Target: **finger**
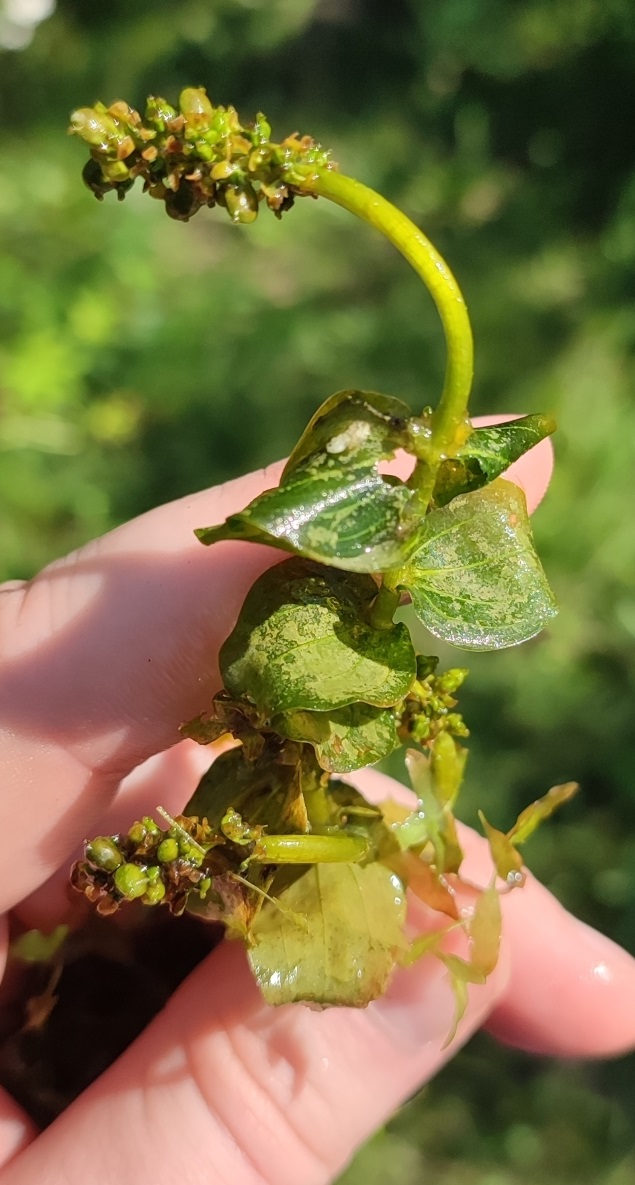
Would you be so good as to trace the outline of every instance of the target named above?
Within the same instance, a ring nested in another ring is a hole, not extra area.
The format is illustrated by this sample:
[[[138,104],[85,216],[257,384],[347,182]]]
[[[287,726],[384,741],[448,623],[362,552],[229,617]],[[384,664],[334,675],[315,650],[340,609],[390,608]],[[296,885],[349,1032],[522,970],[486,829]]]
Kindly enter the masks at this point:
[[[219,685],[217,654],[219,645],[230,632],[248,589],[263,569],[282,558],[280,552],[250,544],[228,542],[204,549],[193,536],[194,527],[225,518],[279,479],[281,465],[152,511],[48,568],[24,590],[12,588],[0,595],[0,651],[4,656],[0,693],[0,760],[3,770],[3,794],[0,804],[0,827],[13,835],[11,874],[0,875],[0,909],[8,908],[42,883],[86,834],[123,777],[146,758],[178,742],[178,724],[206,708]],[[527,456],[517,473],[533,505],[544,486],[544,449],[541,444]]]
[[[199,967],[130,1050],[2,1175],[2,1185],[32,1185],[46,1168],[47,1185],[78,1185],[88,1177],[108,1185],[137,1185],[141,1163],[144,1180],[170,1185],[184,1174],[191,1185],[231,1181],[246,1185],[319,1185],[332,1179],[362,1140],[414,1089],[437,1071],[455,1049],[441,1050],[454,1013],[452,996],[440,964],[424,963],[397,977],[388,996],[363,1010],[332,1009],[320,1013],[298,1005],[273,1010],[264,1004],[247,967],[243,950],[228,942]],[[473,992],[458,1044],[483,1022],[501,991],[503,971]]]
[[[510,963],[510,973],[506,990],[487,1027],[501,1040],[536,1053],[575,1057],[609,1056],[623,1053],[635,1047],[635,960],[620,947],[569,914],[544,887],[529,874],[525,885],[502,897],[505,942]],[[461,874],[478,886],[485,886],[491,878],[492,864],[487,841],[462,825],[460,832],[466,855]],[[371,801],[381,801],[390,796],[412,801],[410,793],[376,770],[367,770],[348,776]]]
[[[30,1144],[37,1134],[37,1129],[31,1120],[15,1100],[4,1090],[0,1087],[0,1169],[10,1162],[15,1156]]]

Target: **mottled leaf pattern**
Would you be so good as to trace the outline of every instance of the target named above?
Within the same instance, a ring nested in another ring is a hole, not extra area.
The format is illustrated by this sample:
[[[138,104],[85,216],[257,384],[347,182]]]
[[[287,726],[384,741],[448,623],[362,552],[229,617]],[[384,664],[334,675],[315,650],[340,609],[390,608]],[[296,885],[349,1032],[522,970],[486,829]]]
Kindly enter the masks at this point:
[[[459,495],[478,489],[500,476],[511,464],[546,437],[555,431],[556,425],[554,420],[546,416],[534,414],[501,424],[475,429],[471,432],[465,443],[454,456],[443,461],[438,472],[433,498],[435,506],[443,506]]]
[[[309,1001],[327,1004],[363,1007],[384,992],[399,955],[407,946],[403,933],[405,917],[405,892],[399,878],[381,864],[374,863],[363,867],[352,864],[325,864],[312,867],[279,894],[281,906],[299,916],[295,925],[274,905],[266,903],[250,931],[253,945],[249,951],[250,964],[265,998],[271,1004]]]
[[[500,480],[481,490],[457,497],[445,507],[429,514],[425,520],[422,545],[403,570],[402,583],[410,594],[418,617],[433,634],[459,647],[478,650],[491,650],[517,644],[535,635],[557,613],[554,599],[533,546],[524,495],[514,484]]]
[[[401,565],[416,546],[419,520],[411,515],[412,493],[399,479],[379,474],[376,465],[407,441],[407,407],[399,401],[370,393],[351,391],[332,396],[316,414],[288,462],[279,486],[260,495],[243,512],[229,517],[224,524],[195,532],[205,545],[226,539],[241,539],[270,544],[332,566],[359,572],[383,571]]]
[[[250,697],[266,716],[299,709],[329,711],[360,700],[378,706],[392,706],[407,694],[416,674],[415,654],[407,627],[403,623],[384,630],[373,629],[363,618],[378,589],[371,577],[359,575],[354,578],[295,558],[264,573],[251,590],[243,606],[238,623],[220,651],[220,666],[225,685],[232,694]]]
[[[274,718],[271,726],[283,736],[296,741],[311,743],[314,747],[319,764],[325,770],[336,773],[345,773],[377,762],[399,746],[394,712],[388,708],[379,708],[363,703],[356,703],[328,712],[297,711],[284,713]]]
[[[315,413],[290,456],[283,474],[283,481],[306,459],[323,451],[332,456],[342,457],[347,463],[354,459],[355,464],[376,462],[391,457],[397,448],[405,447],[409,442],[408,423],[411,413],[409,407],[398,399],[373,392],[354,390],[343,390],[328,398]]]

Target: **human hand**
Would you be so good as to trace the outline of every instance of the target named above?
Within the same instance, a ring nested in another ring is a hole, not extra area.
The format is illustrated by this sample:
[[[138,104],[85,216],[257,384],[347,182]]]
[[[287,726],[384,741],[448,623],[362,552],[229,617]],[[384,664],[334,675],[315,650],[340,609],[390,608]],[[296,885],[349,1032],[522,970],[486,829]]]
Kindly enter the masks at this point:
[[[242,1185],[312,1185],[332,1179],[358,1145],[407,1095],[433,1075],[464,1039],[484,1023],[502,1039],[540,1053],[585,1056],[622,1052],[635,1041],[635,962],[615,945],[572,918],[531,878],[525,888],[504,900],[505,928],[500,964],[485,986],[471,988],[468,1011],[451,1049],[441,1050],[452,1020],[453,1000],[441,967],[431,959],[397,975],[387,996],[360,1012],[336,1009],[320,1013],[296,1006],[273,1010],[263,1004],[238,944],[226,943],[199,966],[130,1049],[40,1137],[8,1095],[0,1100],[0,1185],[78,1185],[88,1179],[107,1185],[232,1182]],[[177,724],[201,711],[219,685],[215,656],[256,576],[276,557],[269,549],[226,542],[206,551],[191,533],[205,521],[220,521],[278,479],[278,467],[155,510],[48,568],[31,584],[0,589],[0,703],[3,792],[0,808],[2,835],[11,834],[12,863],[0,869],[0,898],[6,951],[6,912],[13,908],[28,925],[53,926],[67,907],[63,886],[72,851],[85,834],[114,831],[159,802],[176,812],[189,795],[200,768],[201,751],[188,742],[175,745]],[[550,449],[542,444],[514,467],[514,478],[526,488],[530,508],[537,504],[549,479]],[[355,777],[368,795],[384,798],[400,789],[374,770]],[[486,876],[484,846],[472,836],[465,869],[477,882]]]

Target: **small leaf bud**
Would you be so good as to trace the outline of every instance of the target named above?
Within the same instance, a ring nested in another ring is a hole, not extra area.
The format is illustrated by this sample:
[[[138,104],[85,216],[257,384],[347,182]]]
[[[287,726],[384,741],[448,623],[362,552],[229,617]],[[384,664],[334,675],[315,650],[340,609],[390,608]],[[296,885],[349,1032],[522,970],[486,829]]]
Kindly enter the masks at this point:
[[[179,99],[179,104],[180,110],[186,118],[193,116],[198,117],[205,116],[212,120],[214,114],[214,110],[210,101],[204,88],[185,88],[181,93]]]
[[[148,878],[145,868],[133,863],[124,863],[117,868],[114,874],[114,883],[117,890],[121,895],[130,900],[143,896],[148,887]]]
[[[97,837],[86,845],[85,851],[87,860],[96,867],[108,872],[114,872],[123,862],[123,857],[113,840],[109,837]]]
[[[158,880],[153,883],[149,884],[143,896],[143,903],[149,905],[157,905],[163,900],[166,894],[166,890],[165,886],[161,880]]]
[[[156,857],[160,863],[168,863],[173,861],[178,858],[179,852],[179,846],[177,840],[171,837],[166,837],[159,845],[157,850]]]
[[[254,222],[258,214],[258,200],[256,192],[248,182],[242,185],[227,185],[224,191],[225,204],[233,223],[248,224]]]

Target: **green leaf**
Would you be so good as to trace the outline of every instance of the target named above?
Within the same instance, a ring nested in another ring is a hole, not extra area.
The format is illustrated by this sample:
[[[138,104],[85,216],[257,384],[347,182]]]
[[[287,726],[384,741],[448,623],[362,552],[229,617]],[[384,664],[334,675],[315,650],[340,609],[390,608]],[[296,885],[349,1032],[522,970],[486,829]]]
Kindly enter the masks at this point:
[[[492,826],[480,810],[479,817],[489,844],[490,851],[497,875],[511,887],[524,883],[525,876],[522,871],[523,861],[509,837],[504,833]]]
[[[443,1044],[442,1049],[447,1048],[455,1038],[459,1025],[465,1014],[469,1000],[468,987],[469,983],[480,984],[485,983],[485,976],[479,969],[457,956],[439,954],[438,956],[448,970],[450,984],[455,998],[455,1011],[450,1031]]]
[[[509,832],[507,837],[512,844],[519,845],[525,842],[543,821],[549,817],[562,805],[570,800],[577,792],[579,788],[578,784],[573,781],[553,787],[542,797],[523,810]]]
[[[415,654],[407,627],[402,623],[383,630],[374,629],[363,619],[378,590],[371,577],[359,575],[353,577],[294,558],[265,572],[252,588],[245,601],[237,625],[220,650],[220,667],[226,688],[235,695],[249,697],[266,716],[301,709],[328,711],[359,701],[382,707],[393,706],[408,693],[416,674]]]
[[[499,893],[493,884],[479,894],[468,927],[468,934],[471,946],[470,961],[473,968],[485,978],[491,974],[498,962],[501,937],[502,919]]]
[[[447,787],[437,783],[433,759],[416,750],[408,750],[405,761],[413,788],[418,800],[418,807],[396,831],[402,847],[422,847],[429,842],[434,849],[436,869],[440,873],[458,872],[463,856],[450,803],[447,798]],[[465,759],[457,757],[457,777],[461,777]],[[453,792],[452,802],[458,792],[458,784]]]
[[[420,521],[410,510],[415,506],[412,491],[397,478],[380,474],[376,465],[407,441],[405,417],[409,410],[399,401],[372,394],[352,391],[333,396],[314,417],[285,468],[279,487],[261,494],[243,512],[230,516],[224,524],[194,532],[204,545],[232,538],[265,543],[347,571],[377,572],[400,566],[416,546]]]
[[[272,727],[283,736],[295,741],[312,743],[319,763],[324,770],[337,773],[349,772],[376,763],[399,746],[394,712],[390,709],[374,707],[364,703],[356,703],[328,712],[297,711],[284,713],[275,717],[272,722]]]
[[[265,826],[273,833],[281,834],[308,831],[308,825],[301,784],[301,767],[278,763],[267,750],[255,761],[248,760],[242,747],[236,747],[220,755],[201,779],[192,797],[184,809],[183,815],[207,819],[212,830],[221,831],[222,821],[230,809],[237,811],[247,825],[254,826]]]
[[[500,479],[482,490],[457,497],[445,507],[431,512],[424,521],[422,545],[402,572],[401,583],[411,595],[416,614],[430,632],[452,644],[466,649],[492,650],[517,644],[535,636],[556,613],[555,601],[533,546],[524,493],[513,484]]]
[[[251,937],[254,944],[248,953],[252,969],[267,1002],[274,1005],[308,1000],[322,1005],[364,1007],[385,990],[398,956],[406,947],[403,931],[405,920],[405,892],[399,878],[381,864],[372,863],[364,867],[353,864],[326,864],[313,866],[278,895],[282,908],[304,917],[306,925],[291,925],[288,918],[273,905],[266,903],[252,926]]]
[[[462,784],[469,750],[459,744],[446,732],[441,732],[435,739],[431,747],[431,771],[437,800],[444,805],[451,808],[455,802]]]
[[[443,461],[438,471],[433,497],[436,506],[442,507],[459,495],[478,489],[497,478],[517,459],[556,430],[556,422],[547,416],[535,414],[526,416],[509,422],[473,430],[463,445],[454,456]]]
[[[343,390],[328,398],[315,413],[287,461],[283,475],[283,481],[309,457],[325,452],[332,456],[345,457],[348,464],[353,459],[356,465],[363,462],[373,464],[379,460],[391,457],[397,449],[408,445],[408,423],[411,413],[407,405],[400,400],[377,393],[354,390]]]
[[[69,933],[69,926],[65,924],[60,924],[47,934],[37,929],[29,930],[21,935],[10,944],[10,956],[28,963],[36,963],[47,962],[53,959],[58,953]]]

